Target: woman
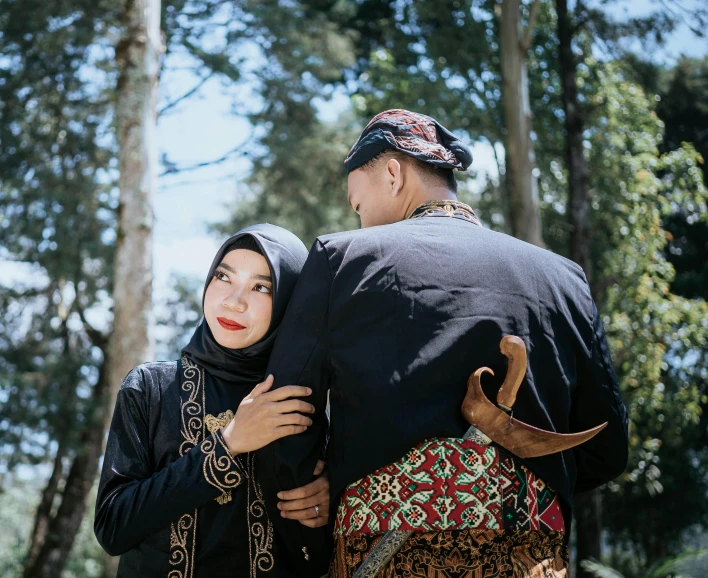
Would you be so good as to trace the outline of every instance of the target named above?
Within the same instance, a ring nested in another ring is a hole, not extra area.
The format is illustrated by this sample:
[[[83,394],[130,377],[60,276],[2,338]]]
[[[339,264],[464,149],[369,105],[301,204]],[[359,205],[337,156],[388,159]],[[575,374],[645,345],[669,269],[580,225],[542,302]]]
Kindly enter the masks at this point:
[[[308,416],[315,409],[304,400],[311,392],[308,388],[290,385],[269,393],[272,376],[262,383],[276,332],[308,251],[295,235],[279,227],[265,224],[246,228],[226,241],[212,263],[203,294],[204,316],[179,361],[150,363],[139,366],[127,376],[118,395],[108,440],[98,494],[94,528],[98,541],[109,554],[121,556],[118,573],[119,578],[154,577],[182,578],[275,575],[274,534],[262,501],[262,493],[254,475],[253,452],[276,439],[302,432],[312,423]],[[325,477],[282,497],[282,515],[314,528],[327,523],[329,485]],[[324,464],[319,463],[315,475],[320,474]]]

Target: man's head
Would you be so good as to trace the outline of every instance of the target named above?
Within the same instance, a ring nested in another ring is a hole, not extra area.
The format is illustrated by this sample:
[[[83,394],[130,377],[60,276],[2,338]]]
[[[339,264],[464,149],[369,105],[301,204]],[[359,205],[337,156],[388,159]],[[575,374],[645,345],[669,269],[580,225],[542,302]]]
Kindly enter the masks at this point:
[[[458,138],[432,118],[403,110],[390,110],[377,115],[364,130],[345,161],[348,172],[349,203],[360,216],[362,227],[367,227],[391,223],[406,219],[420,204],[430,200],[456,199],[457,184],[452,170],[466,170],[472,159],[470,151]]]

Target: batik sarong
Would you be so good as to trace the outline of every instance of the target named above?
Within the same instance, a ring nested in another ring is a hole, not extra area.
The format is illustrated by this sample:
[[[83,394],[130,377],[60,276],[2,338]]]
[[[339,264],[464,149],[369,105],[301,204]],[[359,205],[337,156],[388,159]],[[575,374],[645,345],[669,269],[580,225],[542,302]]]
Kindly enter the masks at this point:
[[[402,459],[371,474],[346,488],[338,508],[335,530],[335,553],[330,570],[330,578],[350,578],[387,530],[413,530],[412,535],[379,575],[383,578],[462,578],[502,577],[565,578],[568,556],[564,538],[564,524],[559,501],[555,492],[512,456],[497,447],[459,439],[430,439],[412,450]]]

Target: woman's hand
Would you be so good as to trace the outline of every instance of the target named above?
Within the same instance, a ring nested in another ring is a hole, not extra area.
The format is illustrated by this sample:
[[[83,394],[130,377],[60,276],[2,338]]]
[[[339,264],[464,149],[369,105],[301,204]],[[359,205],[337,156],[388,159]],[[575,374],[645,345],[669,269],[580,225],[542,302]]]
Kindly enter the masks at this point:
[[[312,420],[304,414],[314,413],[315,407],[305,401],[290,398],[308,396],[312,393],[310,388],[299,386],[285,386],[270,393],[274,378],[270,374],[265,381],[257,385],[253,390],[241,403],[232,421],[222,429],[222,435],[232,455],[255,451],[280,438],[303,432],[312,424]]]
[[[313,528],[326,525],[329,517],[329,504],[330,498],[329,493],[330,487],[326,473],[320,476],[324,470],[325,462],[318,460],[314,475],[319,477],[311,483],[299,488],[288,491],[279,492],[277,497],[283,500],[277,504],[283,518],[299,520],[301,524]]]

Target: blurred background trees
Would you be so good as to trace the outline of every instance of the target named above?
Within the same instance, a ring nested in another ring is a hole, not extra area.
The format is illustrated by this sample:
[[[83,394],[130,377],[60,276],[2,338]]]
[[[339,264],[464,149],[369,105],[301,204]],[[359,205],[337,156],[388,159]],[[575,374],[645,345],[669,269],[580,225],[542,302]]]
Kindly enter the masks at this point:
[[[216,78],[233,97],[233,111],[249,128],[222,157],[188,166],[161,154],[161,178],[192,174],[198,184],[201,167],[245,159],[247,167],[238,175],[239,193],[212,227],[217,236],[256,222],[268,221],[290,228],[308,244],[320,234],[359,226],[347,203],[343,158],[368,118],[386,108],[402,107],[431,114],[470,142],[478,159],[461,185],[460,199],[472,203],[487,226],[533,241],[583,264],[602,313],[631,421],[631,462],[623,477],[578,502],[573,560],[596,557],[630,578],[673,565],[664,562],[704,543],[708,522],[708,307],[708,219],[705,157],[708,152],[708,56],[665,62],[652,58],[679,27],[700,42],[708,20],[703,4],[670,1],[649,5],[641,17],[625,16],[616,2],[441,0],[421,2],[381,0],[164,0],[161,7],[164,77],[173,74],[167,62],[189,70],[191,80],[161,102],[161,115],[198,104],[201,88]],[[129,27],[127,4],[114,0],[50,2],[0,0],[0,258],[7,273],[0,282],[0,477],[0,576],[40,576],[49,559],[55,576],[110,576],[112,569],[93,540],[91,482],[98,470],[86,436],[103,428],[110,399],[105,392],[120,378],[107,376],[110,343],[123,337],[127,330],[112,331],[123,288],[152,316],[148,294],[133,289],[151,276],[148,262],[134,283],[118,272],[115,256],[125,230],[119,226],[121,200],[119,158],[134,149],[120,135],[121,115],[141,90],[119,81]],[[174,293],[157,309],[159,350],[174,357],[198,318],[200,281],[182,277],[173,282]],[[143,231],[152,223],[149,202],[127,224]],[[576,569],[578,578],[601,571],[591,565]]]

